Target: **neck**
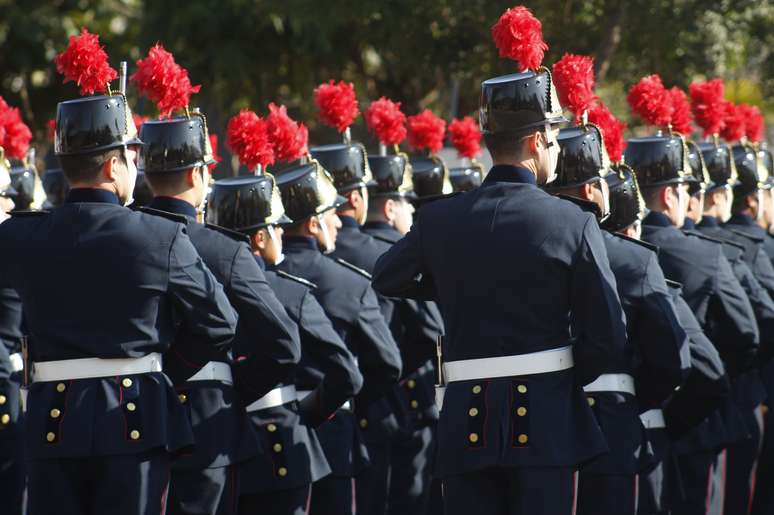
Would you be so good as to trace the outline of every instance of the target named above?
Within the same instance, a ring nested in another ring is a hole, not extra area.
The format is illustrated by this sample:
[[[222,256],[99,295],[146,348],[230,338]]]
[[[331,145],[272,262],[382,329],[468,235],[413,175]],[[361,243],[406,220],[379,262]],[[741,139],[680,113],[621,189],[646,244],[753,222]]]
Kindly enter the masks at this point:
[[[173,198],[187,203],[196,208],[198,207],[197,199],[196,198],[195,192],[191,190],[186,191],[177,193],[169,193],[161,192],[155,193],[155,196]]]
[[[347,216],[356,220],[359,219],[355,210],[351,208],[344,208],[346,209],[341,209],[337,210],[337,214],[340,216]]]
[[[534,159],[522,160],[517,160],[505,160],[494,162],[493,165],[501,165],[518,167],[523,168],[529,170],[537,179],[538,175],[538,169],[537,164]]]
[[[120,197],[116,188],[115,183],[98,183],[96,184],[90,183],[74,182],[70,184],[70,189],[95,189],[107,191],[112,193]]]

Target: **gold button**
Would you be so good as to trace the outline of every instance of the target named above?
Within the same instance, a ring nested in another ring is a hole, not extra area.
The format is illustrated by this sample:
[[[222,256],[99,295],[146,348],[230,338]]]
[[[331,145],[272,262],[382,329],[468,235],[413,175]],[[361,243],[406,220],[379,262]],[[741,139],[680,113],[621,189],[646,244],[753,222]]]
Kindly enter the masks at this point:
[[[0,422],[4,425],[6,425],[10,423],[10,415],[8,414],[3,414],[1,418],[0,416]]]
[[[520,417],[522,417],[526,415],[527,411],[527,409],[523,407],[519,407],[517,410],[517,415]]]
[[[482,389],[480,385],[476,385],[472,388],[472,392],[475,394],[479,394],[482,390]]]
[[[56,437],[55,433],[51,432],[50,432],[46,434],[46,439],[48,442],[52,442],[54,441]]]
[[[278,474],[280,477],[284,477],[287,476],[288,472],[287,468],[283,467],[280,467],[278,470]]]
[[[133,440],[138,440],[140,437],[140,432],[137,430],[132,430],[130,433],[130,438]]]
[[[418,401],[414,400],[411,400],[410,404],[411,408],[415,409],[419,407]]]
[[[416,387],[416,383],[415,380],[411,379],[407,381],[407,385],[409,389],[413,389]]]
[[[475,443],[478,441],[479,437],[477,433],[472,433],[469,435],[469,439],[471,443]]]
[[[517,391],[522,394],[528,393],[527,392],[527,386],[522,384],[517,386]]]
[[[6,396],[4,395],[0,395],[0,405],[2,405],[6,404],[7,400]]]
[[[267,425],[267,431],[271,433],[275,432],[277,430],[277,426],[275,424],[271,423]]]
[[[521,444],[526,444],[528,441],[528,436],[525,434],[520,434],[518,437],[518,442]]]
[[[178,397],[180,402],[182,403],[186,403],[187,401],[187,395],[185,394],[179,394]]]
[[[55,408],[50,410],[50,417],[55,419],[59,417],[61,414],[60,410]]]
[[[469,415],[470,417],[474,417],[478,415],[478,409],[474,407],[469,410]]]
[[[587,398],[588,405],[592,407],[595,405],[595,399],[592,397],[588,397],[590,398]]]
[[[282,446],[280,443],[277,443],[273,445],[273,448],[274,452],[278,453],[281,452],[283,447]]]
[[[367,419],[361,419],[359,422],[360,427],[364,429],[368,426],[368,422]]]
[[[132,386],[133,382],[131,378],[125,378],[122,380],[122,384],[124,388],[129,388]]]
[[[66,387],[65,383],[58,383],[56,387],[57,392],[61,393],[65,391]]]
[[[128,404],[127,402],[126,408],[128,411],[133,412],[136,410],[136,406],[134,403],[130,402]]]

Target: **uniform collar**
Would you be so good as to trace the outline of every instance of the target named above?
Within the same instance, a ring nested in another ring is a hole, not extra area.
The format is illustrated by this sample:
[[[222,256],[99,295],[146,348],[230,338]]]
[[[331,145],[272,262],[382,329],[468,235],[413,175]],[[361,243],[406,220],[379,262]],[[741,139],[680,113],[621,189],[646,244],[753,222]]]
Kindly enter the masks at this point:
[[[171,213],[183,215],[195,219],[197,218],[197,212],[194,206],[183,200],[171,197],[161,196],[153,198],[149,206],[151,208]]]
[[[267,266],[265,260],[260,256],[254,253],[254,257],[256,262],[263,271],[265,271]]]
[[[367,222],[363,225],[363,229],[370,230],[387,231],[391,231],[398,232],[394,227],[387,223],[382,221],[373,221]]]
[[[528,169],[520,166],[504,165],[495,165],[490,170],[483,182],[483,186],[498,182],[523,183],[525,184],[536,185],[536,176]]]
[[[352,217],[345,215],[339,215],[339,219],[341,220],[343,230],[344,229],[355,229],[359,230],[360,226],[357,222],[357,220]]]
[[[696,223],[693,219],[686,217],[682,229],[685,230],[694,230],[696,226]]]
[[[755,221],[749,215],[741,214],[734,214],[728,221],[729,224],[742,225],[751,226],[756,225]]]
[[[647,216],[643,220],[643,225],[649,225],[663,227],[672,227],[673,225],[671,221],[667,216],[662,213],[654,211],[650,211]]]
[[[283,246],[285,250],[302,249],[311,249],[319,251],[319,246],[317,240],[311,237],[299,236],[283,236]]]
[[[699,227],[713,227],[711,228],[719,227],[720,225],[719,221],[716,217],[712,216],[705,216],[707,215],[703,216],[701,222],[699,223]]]
[[[95,203],[106,203],[118,205],[122,205],[121,204],[117,196],[112,192],[106,190],[94,188],[76,188],[70,190],[65,200],[65,203],[78,203],[82,202]]]

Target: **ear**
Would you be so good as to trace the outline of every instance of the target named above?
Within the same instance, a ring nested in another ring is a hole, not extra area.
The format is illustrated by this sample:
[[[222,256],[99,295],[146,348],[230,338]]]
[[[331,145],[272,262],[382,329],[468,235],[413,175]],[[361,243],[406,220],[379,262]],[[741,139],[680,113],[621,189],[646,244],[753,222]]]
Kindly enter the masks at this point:
[[[382,209],[383,216],[386,220],[391,221],[394,219],[394,213],[396,206],[396,201],[392,199],[387,199],[384,203]]]
[[[104,180],[108,182],[115,182],[117,179],[117,174],[115,168],[118,162],[118,157],[112,156],[103,163],[102,168],[101,174]]]
[[[192,168],[187,172],[186,177],[187,186],[191,188],[195,187],[197,183],[197,177],[195,176],[199,175],[199,173],[197,168]]]
[[[674,189],[672,186],[663,186],[659,194],[659,199],[663,207],[671,207]]]
[[[540,133],[536,132],[527,137],[527,143],[530,153],[533,154],[537,153],[539,147],[539,143]]]
[[[591,201],[594,199],[594,195],[593,191],[594,187],[592,183],[586,183],[579,188],[579,192],[582,198],[586,200]]]
[[[320,228],[320,223],[317,216],[313,216],[309,218],[303,223],[308,233],[315,235],[319,232]]]

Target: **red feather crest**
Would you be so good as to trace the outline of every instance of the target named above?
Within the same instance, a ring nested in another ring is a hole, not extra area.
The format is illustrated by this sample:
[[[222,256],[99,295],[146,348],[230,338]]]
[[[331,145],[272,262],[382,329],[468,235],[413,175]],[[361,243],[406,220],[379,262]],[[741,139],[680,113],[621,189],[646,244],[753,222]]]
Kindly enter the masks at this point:
[[[212,159],[216,162],[207,166],[211,172],[215,169],[222,159],[218,152],[218,138],[217,134],[209,134],[208,137],[209,137],[210,145],[212,153]]]
[[[693,119],[691,108],[687,94],[676,85],[669,90],[673,111],[671,119],[671,124],[674,130],[679,133],[686,136],[690,135],[693,131],[691,123]]]
[[[358,104],[353,84],[340,81],[337,85],[331,80],[326,84],[321,84],[314,91],[314,100],[320,112],[320,119],[324,124],[337,129],[342,134],[353,122],[359,114]]]
[[[407,121],[408,125],[408,136],[409,144],[414,148],[420,150],[428,149],[431,153],[435,153],[443,147],[443,142],[446,126],[446,122],[442,119],[438,117],[429,109],[426,109],[419,114],[408,117]]]
[[[141,126],[144,122],[149,120],[149,117],[134,113],[132,115],[133,121],[137,130],[139,131]]]
[[[737,141],[745,135],[745,123],[744,112],[737,107],[733,102],[728,101],[724,101],[725,115],[723,120],[724,124],[720,134],[723,139],[730,143]]]
[[[590,108],[588,115],[589,122],[599,127],[602,133],[605,146],[611,161],[615,163],[621,162],[626,145],[626,141],[624,137],[624,132],[626,128],[626,124],[617,119],[601,101]]]
[[[237,154],[240,162],[252,170],[259,165],[265,167],[274,163],[275,159],[273,149],[268,134],[268,123],[252,111],[244,109],[229,120],[227,127],[227,145],[233,152]]]
[[[405,139],[407,132],[406,125],[406,116],[400,109],[400,103],[392,101],[382,96],[381,98],[371,104],[364,114],[365,119],[370,131],[376,135],[380,142],[386,145],[398,145]]]
[[[84,95],[107,91],[107,84],[118,77],[116,70],[109,66],[107,54],[99,43],[99,35],[89,33],[87,29],[83,28],[79,36],[70,36],[68,47],[55,57],[56,70],[65,77],[64,83],[74,80],[80,89],[80,93]]]
[[[55,119],[49,119],[46,124],[47,128],[48,139],[52,142],[54,141],[55,137],[56,127],[56,123]],[[2,139],[1,136],[0,139]]]
[[[518,6],[506,10],[491,29],[492,36],[499,51],[500,57],[509,58],[518,62],[523,69],[537,70],[541,65],[548,46],[543,39],[541,22],[533,15],[529,9],[523,6]]]
[[[4,149],[6,156],[21,160],[25,158],[32,138],[32,134],[28,126],[22,121],[19,109],[9,106],[0,96],[0,146]]]
[[[719,133],[723,126],[725,117],[724,94],[724,85],[722,79],[715,79],[701,83],[697,82],[690,84],[689,88],[689,92],[691,99],[691,107],[696,122],[703,130],[703,135],[706,137]]]
[[[753,143],[759,142],[763,139],[765,127],[765,121],[763,116],[758,107],[747,104],[741,104],[736,108],[743,113],[743,117],[745,121],[745,134],[748,140]]]
[[[156,104],[161,116],[168,116],[175,110],[181,109],[189,105],[191,94],[199,92],[201,85],[192,86],[186,69],[175,62],[173,55],[165,50],[159,43],[149,50],[147,57],[136,62],[137,70],[129,79],[137,86],[138,90]]]
[[[480,153],[480,144],[482,136],[477,123],[472,117],[467,116],[462,119],[456,119],[451,122],[449,126],[449,130],[452,143],[461,157],[473,158]]]
[[[665,127],[671,122],[673,109],[670,95],[664,86],[661,79],[658,75],[654,74],[643,78],[636,84],[630,88],[627,100],[634,113],[649,124],[657,126]]]
[[[293,161],[307,154],[308,131],[305,125],[295,121],[287,115],[287,111],[285,105],[277,106],[273,103],[269,103],[269,109],[270,113],[267,117],[268,130],[269,138],[272,144],[275,156],[278,161]]]
[[[562,106],[570,109],[575,115],[576,124],[580,121],[583,113],[589,109],[598,98],[594,93],[595,81],[593,59],[587,56],[565,54],[552,68],[554,83]]]

